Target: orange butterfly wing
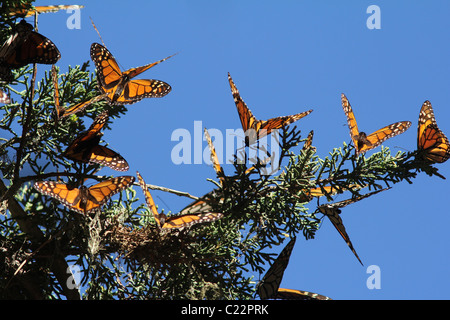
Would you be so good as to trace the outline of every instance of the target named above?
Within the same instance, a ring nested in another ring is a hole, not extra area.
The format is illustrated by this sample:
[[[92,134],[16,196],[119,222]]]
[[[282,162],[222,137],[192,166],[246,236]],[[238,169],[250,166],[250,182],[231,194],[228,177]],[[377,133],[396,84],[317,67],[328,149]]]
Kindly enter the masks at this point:
[[[162,97],[168,94],[171,90],[170,85],[162,81],[150,79],[139,79],[137,80],[131,80],[125,83],[120,95],[117,96],[114,101],[117,104],[131,104],[141,100],[144,98],[151,98]],[[115,96],[119,91],[117,89]]]
[[[80,189],[76,188],[70,188],[67,184],[50,181],[41,181],[36,183],[35,181],[34,188],[43,194],[50,196],[60,201],[64,205],[73,210],[82,213],[85,211],[80,209],[79,204],[81,197]]]
[[[115,194],[129,187],[134,181],[134,177],[130,176],[123,176],[107,180],[99,183],[89,188],[82,186],[79,188],[70,188],[67,184],[51,181],[43,181],[34,183],[34,188],[43,194],[50,196],[56,199],[71,210],[84,214],[89,213],[100,207],[110,199]]]
[[[114,195],[118,193],[127,188],[134,183],[135,179],[133,176],[122,176],[103,181],[93,186],[88,189],[90,197],[96,200],[92,200],[100,205],[102,205]]]
[[[306,116],[312,112],[312,109],[298,114],[278,117],[267,120],[257,120],[253,115],[250,110],[242,99],[237,88],[234,83],[229,72],[228,74],[228,78],[232,93],[237,109],[243,130],[246,134],[246,144],[250,145],[254,143],[259,139],[269,134],[274,130],[284,127]]]
[[[52,69],[52,80],[54,88],[54,98],[55,110],[57,119],[62,119],[71,115],[79,112],[83,110],[88,106],[93,103],[98,101],[106,97],[105,94],[97,96],[93,98],[66,108],[60,105],[59,98],[59,90],[57,72],[55,67],[53,64]]]
[[[276,299],[291,300],[332,300],[332,299],[326,296],[306,291],[297,290],[291,289],[279,288],[275,297]]]
[[[357,142],[357,140],[355,140],[355,137],[359,136],[359,132],[356,120],[351,106],[347,98],[344,94],[341,94],[341,100],[343,109],[345,114],[346,114],[348,126],[350,130],[350,135],[353,142],[356,148]]]
[[[31,30],[24,39],[19,43],[14,51],[14,53],[7,57],[6,62],[13,68],[18,68],[31,63],[50,64],[56,63],[61,57],[59,50],[53,42],[44,36]]]
[[[91,150],[91,154],[89,160],[92,163],[96,163],[100,165],[105,166],[117,171],[125,171],[129,170],[129,165],[125,159],[118,153],[104,146],[96,145]]]
[[[319,211],[328,217],[336,229],[345,241],[360,263],[363,265],[352,244],[343,224],[340,214],[341,213],[340,208],[341,208],[383,191],[384,191],[390,188],[386,188],[378,190],[353,198],[330,204],[325,204],[318,207]]]
[[[265,121],[260,119],[258,131],[259,130],[264,130],[268,133],[267,134],[271,132],[273,130],[282,128],[298,120],[299,120],[312,112],[314,110],[309,110],[298,114],[286,116],[282,116],[274,118]],[[263,136],[266,134],[262,135]]]
[[[346,114],[348,126],[350,131],[350,135],[354,145],[356,155],[363,153],[376,147],[388,139],[393,137],[406,131],[411,125],[411,121],[405,121],[397,122],[376,131],[368,135],[363,132],[359,132],[356,120],[351,106],[347,98],[343,93],[341,95],[342,106],[345,114]]]
[[[214,199],[213,196],[216,191],[216,189],[215,189],[200,198],[192,202],[180,211],[181,216],[182,215],[187,214],[196,214],[206,212],[210,212],[212,209],[211,203],[214,201],[214,204],[221,203],[219,202],[224,200],[222,198],[218,200]]]
[[[257,285],[257,292],[261,300],[275,298],[284,274],[285,269],[287,268],[292,251],[295,244],[296,238],[292,238],[290,241],[280,253],[277,258],[270,267],[262,279]]]
[[[438,128],[430,101],[425,101],[422,106],[420,111],[418,127],[417,148],[425,160],[434,163],[442,163],[446,161],[450,158],[450,144],[448,139],[444,133]]]
[[[114,170],[121,171],[127,171],[129,168],[127,161],[118,153],[104,146],[99,146],[100,139],[102,135],[101,130],[106,123],[108,116],[108,112],[104,112],[97,116],[89,129],[74,140],[65,151],[63,155],[68,158],[77,161],[85,163],[96,163],[105,166],[107,166]]]
[[[105,94],[101,94],[99,95],[94,97],[86,101],[70,106],[65,109],[62,109],[62,113],[60,117],[61,119],[77,113],[82,111],[86,108],[93,103],[94,103],[107,97],[107,95]]]
[[[76,9],[80,9],[84,7],[85,6],[79,5],[52,5],[48,6],[35,6],[33,10],[33,8],[29,9],[24,9],[26,8],[14,10],[10,13],[10,15],[14,15],[26,17],[30,17],[36,13],[40,14],[45,13],[56,12],[60,10]]]
[[[203,212],[205,213],[194,214],[178,215],[172,216],[166,219],[162,227],[164,229],[171,229],[175,228],[177,229],[186,228],[191,226],[195,224],[211,222],[219,219],[223,216],[221,213]]]
[[[314,132],[315,131],[311,130],[308,135],[305,142],[304,143],[303,148],[302,146],[302,150],[306,150],[310,148],[312,145],[313,138],[314,134]]]
[[[8,81],[12,80],[11,69],[16,69],[31,63],[50,64],[56,63],[61,57],[59,50],[53,42],[44,36],[34,31],[32,26],[23,20],[15,26],[17,27],[15,31],[0,49],[0,79]]]
[[[215,170],[217,175],[219,176],[221,183],[222,184],[223,184],[224,176],[223,168],[221,166],[214,146],[212,142],[212,140],[207,129],[205,128],[204,127],[204,132],[211,154],[211,161]]]
[[[158,229],[161,229],[161,224],[160,215],[157,210],[157,208],[154,201],[152,196],[147,187],[145,182],[139,172],[137,172],[137,175],[138,181],[144,193],[145,199],[148,207],[153,214]]]
[[[363,265],[358,255],[355,250],[343,224],[343,222],[339,214],[340,214],[340,209],[333,207],[329,205],[323,205],[318,207],[321,213],[322,213],[327,216],[341,236],[345,241],[360,263]]]
[[[103,46],[94,42],[91,46],[91,58],[94,62],[96,66],[98,80],[101,92],[107,94],[111,103],[116,104],[131,104],[141,100],[147,97],[162,97],[168,94],[171,90],[171,86],[164,82],[157,80],[150,80],[146,79],[136,80],[131,79],[159,63],[171,57],[171,56],[153,63],[137,68],[132,68],[124,72],[121,71],[113,55]]]
[[[397,122],[387,126],[374,132],[367,136],[367,140],[370,142],[371,146],[364,145],[359,152],[364,152],[368,150],[372,149],[376,147],[386,140],[390,138],[400,134],[406,131],[411,125],[411,121],[400,121],[402,122]]]
[[[158,213],[156,206],[152,197],[141,175],[137,171],[137,175],[139,183],[144,192],[145,199],[147,204],[154,216],[157,223],[158,229],[162,229],[166,230],[171,229],[180,229],[189,227],[195,224],[210,222],[220,219],[223,215],[220,213],[204,212],[197,214],[191,214],[177,215],[168,217],[164,214]]]

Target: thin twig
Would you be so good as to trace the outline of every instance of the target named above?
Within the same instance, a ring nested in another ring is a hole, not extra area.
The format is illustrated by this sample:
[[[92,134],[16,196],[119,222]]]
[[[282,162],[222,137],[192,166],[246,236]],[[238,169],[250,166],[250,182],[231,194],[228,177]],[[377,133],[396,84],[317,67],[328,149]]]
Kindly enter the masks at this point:
[[[187,192],[180,191],[164,187],[148,184],[145,186],[153,190],[158,190],[175,194],[175,195],[187,197],[192,199],[197,200],[200,198],[192,195],[191,195]],[[139,184],[135,183],[133,184],[137,185]]]

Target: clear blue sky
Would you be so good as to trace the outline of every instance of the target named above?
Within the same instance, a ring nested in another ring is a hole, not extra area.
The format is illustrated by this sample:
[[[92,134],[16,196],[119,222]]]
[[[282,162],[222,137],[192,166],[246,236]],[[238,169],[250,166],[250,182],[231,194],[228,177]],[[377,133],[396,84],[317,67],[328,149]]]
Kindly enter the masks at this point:
[[[305,136],[313,128],[315,132],[314,143],[322,159],[334,148],[350,141],[346,119],[341,107],[340,94],[345,93],[353,107],[360,129],[369,133],[396,121],[409,120],[414,124],[407,132],[384,143],[395,153],[399,150],[415,150],[419,109],[425,100],[431,100],[439,127],[450,137],[450,43],[448,39],[450,3],[446,1],[282,1],[179,1],[58,1],[62,4],[83,4],[80,29],[69,30],[65,25],[69,14],[63,12],[40,15],[39,30],[55,42],[63,55],[58,64],[63,69],[88,61],[91,42],[101,42],[88,17],[94,20],[106,45],[124,69],[143,65],[175,53],[180,53],[138,77],[164,80],[173,86],[172,92],[162,99],[146,99],[129,107],[127,115],[113,123],[112,130],[105,133],[104,139],[130,162],[130,174],[140,171],[146,182],[185,191],[200,197],[214,187],[205,179],[215,177],[214,169],[206,164],[175,165],[171,159],[171,150],[178,143],[170,140],[173,130],[184,128],[193,133],[194,121],[202,121],[202,127],[222,129],[239,129],[240,123],[227,80],[227,71],[231,74],[244,100],[258,119],[297,113],[313,108],[314,112],[299,122]],[[362,267],[327,218],[313,240],[298,239],[281,286],[323,294],[335,299],[449,299],[450,269],[449,242],[450,209],[447,202],[450,189],[450,161],[437,167],[447,180],[420,174],[411,186],[406,181],[387,191],[343,209],[342,218],[355,248],[363,262]],[[160,207],[176,213],[191,200],[155,191],[153,196]],[[381,29],[367,29],[366,22],[370,15],[365,10],[374,3],[381,9]],[[366,285],[369,265],[379,266],[381,273],[381,289],[369,290]],[[232,173],[232,165],[224,165],[225,172]],[[35,5],[55,4],[38,0]],[[102,169],[101,174],[118,173]],[[342,194],[336,200],[347,199]]]

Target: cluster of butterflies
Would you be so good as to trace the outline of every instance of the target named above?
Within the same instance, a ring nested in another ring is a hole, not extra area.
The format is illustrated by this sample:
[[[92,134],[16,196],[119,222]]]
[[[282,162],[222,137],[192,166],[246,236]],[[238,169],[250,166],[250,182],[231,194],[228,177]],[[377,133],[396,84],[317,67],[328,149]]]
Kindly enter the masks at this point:
[[[0,80],[10,82],[14,80],[11,70],[20,68],[31,63],[52,64],[52,78],[53,82],[56,118],[60,120],[85,109],[89,104],[106,98],[110,105],[125,104],[132,104],[146,98],[166,96],[171,90],[171,86],[163,81],[151,79],[133,79],[138,75],[173,56],[143,66],[122,71],[115,59],[106,47],[97,43],[92,44],[90,50],[91,57],[96,67],[100,94],[87,101],[68,107],[61,106],[59,102],[59,93],[56,69],[54,65],[61,57],[60,53],[55,44],[43,35],[33,31],[33,27],[23,19],[17,26],[0,50]],[[78,186],[56,181],[36,181],[33,187],[43,194],[53,197],[71,210],[83,214],[88,214],[100,209],[112,196],[131,186],[135,180],[135,176],[120,176],[103,181],[88,188],[84,185]],[[89,129],[82,133],[71,142],[67,149],[63,152],[63,156],[76,162],[106,166],[117,171],[127,171],[129,166],[126,160],[118,153],[105,146],[100,145],[102,130],[109,118],[108,111],[102,111],[94,120]],[[154,216],[157,228],[161,230],[179,229],[188,227],[194,224],[217,220],[222,217],[222,213],[203,212],[199,214],[190,214],[176,215],[169,217],[162,213],[158,213],[151,195],[141,175],[137,172],[138,179],[143,190],[147,204]],[[27,16],[36,13],[51,12],[73,6],[51,6],[49,7],[37,7],[32,11],[24,11],[22,15]],[[1,90],[0,97],[2,103],[11,103],[9,96]]]
[[[84,110],[90,103],[105,99],[110,105],[125,104],[132,104],[145,98],[162,97],[171,92],[171,86],[163,81],[151,79],[133,79],[138,75],[173,56],[143,66],[122,71],[114,57],[104,45],[93,43],[90,49],[90,55],[96,67],[99,90],[99,94],[91,99],[69,107],[60,106],[56,68],[52,69],[53,81],[55,92],[55,107],[57,118],[61,119]],[[44,36],[34,31],[32,26],[22,19],[15,27],[10,36],[0,48],[0,80],[6,82],[15,81],[11,70],[20,68],[31,63],[48,64],[54,65],[61,57],[59,50],[53,42]],[[112,196],[131,186],[135,180],[135,176],[120,176],[103,181],[90,187],[73,185],[54,181],[39,181],[34,184],[35,189],[45,195],[55,198],[71,210],[83,214],[87,214],[100,209]],[[108,110],[97,115],[88,130],[75,138],[62,155],[77,162],[106,166],[116,171],[127,171],[129,167],[128,163],[119,153],[99,144],[102,136],[102,129],[109,119]],[[215,221],[223,217],[222,213],[212,212],[207,200],[208,194],[189,205],[178,214],[168,217],[158,211],[146,184],[141,175],[137,172],[139,183],[143,190],[147,204],[155,219],[157,230],[168,230],[185,228],[196,224]],[[419,116],[417,143],[417,157],[431,163],[444,163],[450,156],[450,143],[444,133],[438,128],[430,101],[424,101]],[[264,120],[257,120],[242,99],[229,73],[228,80],[245,136],[246,145],[250,146],[273,131],[287,126],[303,118],[311,113],[312,109],[301,113]],[[359,131],[352,107],[343,93],[341,98],[356,156],[360,155],[378,146],[388,139],[405,132],[412,124],[408,121],[397,122],[369,134]],[[294,238],[283,251],[268,271],[258,286],[258,293],[261,299],[305,297],[323,299],[328,297],[301,291],[279,288],[283,272],[287,265],[295,240]],[[329,218],[362,265],[345,230],[340,215],[340,208],[387,189],[382,189],[354,198],[334,203],[319,206],[318,210]],[[298,192],[308,200],[334,192],[332,187],[323,187],[310,190],[302,190]],[[224,174],[206,128],[205,133],[210,149],[213,164],[222,184]],[[35,8],[33,13],[52,12],[65,6],[52,6],[44,8]],[[7,104],[12,101],[4,90],[0,90],[0,102]],[[311,148],[313,131],[311,131],[303,148]],[[27,10],[22,16],[29,16]]]

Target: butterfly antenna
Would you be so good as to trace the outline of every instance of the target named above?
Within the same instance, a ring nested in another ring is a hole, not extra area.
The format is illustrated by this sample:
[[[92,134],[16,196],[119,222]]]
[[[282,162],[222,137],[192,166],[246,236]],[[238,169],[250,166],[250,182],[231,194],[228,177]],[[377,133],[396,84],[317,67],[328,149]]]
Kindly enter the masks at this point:
[[[103,42],[102,38],[91,17],[89,17],[93,26],[97,33],[104,47],[106,47],[105,43]]]
[[[157,195],[156,197],[168,208],[171,213],[172,211],[170,208],[161,197]]]

